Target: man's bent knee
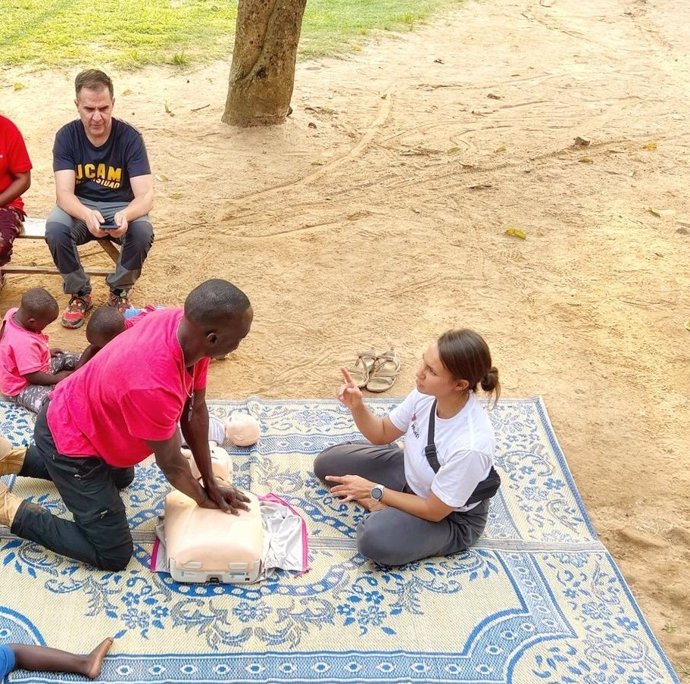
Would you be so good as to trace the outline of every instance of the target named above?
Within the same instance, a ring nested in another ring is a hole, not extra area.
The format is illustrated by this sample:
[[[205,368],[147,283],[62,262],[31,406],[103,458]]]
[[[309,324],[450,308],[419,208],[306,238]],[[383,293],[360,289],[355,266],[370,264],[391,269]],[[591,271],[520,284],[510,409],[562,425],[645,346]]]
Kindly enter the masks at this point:
[[[150,249],[154,239],[154,234],[152,224],[146,220],[137,220],[129,224],[127,235],[127,239],[132,241],[139,247],[147,250]]]
[[[95,547],[95,564],[98,569],[112,571],[123,570],[128,564],[133,554],[134,549],[131,534],[127,526],[126,534],[123,532],[119,534],[114,531],[112,535],[103,534],[100,529],[96,539],[96,535],[89,535]]]
[[[53,247],[66,242],[71,243],[72,239],[71,232],[71,227],[60,222],[47,220],[45,234],[45,239],[49,247]]]
[[[129,563],[133,554],[133,544],[130,544],[128,549],[122,549],[118,551],[111,549],[97,554],[96,561],[96,567],[101,570],[112,571],[120,571],[125,569]]]

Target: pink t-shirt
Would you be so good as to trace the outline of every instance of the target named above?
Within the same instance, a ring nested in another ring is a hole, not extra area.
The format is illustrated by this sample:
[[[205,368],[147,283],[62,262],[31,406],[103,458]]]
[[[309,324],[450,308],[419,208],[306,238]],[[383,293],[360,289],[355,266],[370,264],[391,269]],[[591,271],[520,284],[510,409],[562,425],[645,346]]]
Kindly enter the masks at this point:
[[[210,358],[204,358],[195,364],[192,375],[186,370],[177,332],[184,311],[180,308],[170,308],[152,312],[108,343],[96,356],[58,385],[52,393],[47,415],[47,421],[59,453],[69,456],[98,456],[112,466],[129,467],[143,460],[152,452],[145,442],[166,440],[173,436],[185,405],[192,391],[205,388]]]
[[[15,307],[7,311],[4,320],[4,331],[0,340],[0,390],[4,395],[12,397],[16,396],[30,384],[24,376],[36,372],[50,372],[50,352],[48,336],[42,333],[29,331],[15,322],[14,315],[19,309]]]

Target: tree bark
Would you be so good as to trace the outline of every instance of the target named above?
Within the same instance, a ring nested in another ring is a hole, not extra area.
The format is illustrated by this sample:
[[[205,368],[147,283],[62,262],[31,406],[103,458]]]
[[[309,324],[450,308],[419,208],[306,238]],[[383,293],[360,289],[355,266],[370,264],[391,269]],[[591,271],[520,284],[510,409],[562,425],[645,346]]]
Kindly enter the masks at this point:
[[[293,93],[296,57],[306,0],[239,0],[234,49],[225,109],[222,119],[224,123],[241,126],[271,125],[283,123],[290,110],[290,101]]]

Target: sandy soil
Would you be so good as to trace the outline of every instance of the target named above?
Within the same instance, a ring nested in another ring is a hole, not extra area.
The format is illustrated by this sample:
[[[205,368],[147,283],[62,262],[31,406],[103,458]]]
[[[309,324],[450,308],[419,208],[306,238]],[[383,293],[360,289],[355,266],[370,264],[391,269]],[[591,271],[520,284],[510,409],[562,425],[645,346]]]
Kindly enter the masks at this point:
[[[358,349],[396,347],[404,366],[393,392],[402,396],[412,385],[415,365],[426,344],[450,326],[472,326],[490,342],[507,396],[543,395],[579,488],[602,539],[612,551],[676,669],[690,682],[690,559],[688,437],[690,358],[688,256],[690,248],[689,151],[690,5],[672,0],[494,0],[472,3],[416,32],[370,45],[352,59],[304,63],[298,69],[293,115],[285,125],[271,130],[233,130],[220,123],[229,65],[221,63],[185,74],[163,70],[116,74],[117,113],[143,130],[157,178],[156,243],[134,295],[135,303],[179,304],[193,285],[210,276],[228,277],[247,291],[255,307],[255,328],[233,359],[213,365],[210,396],[327,397],[333,393],[340,365],[352,361]],[[23,128],[35,164],[34,185],[26,198],[31,215],[45,215],[52,204],[51,144],[55,130],[74,115],[70,82],[76,70],[45,73],[2,71],[1,108]],[[57,277],[12,276],[2,294],[2,310],[16,303],[23,289],[43,284],[63,301]],[[45,245],[19,242],[15,259],[50,262]],[[56,344],[74,349],[84,345],[83,332],[65,332],[56,325],[49,330]],[[88,247],[83,258],[90,264],[107,265],[98,247]],[[510,226],[526,231],[525,241],[504,234]],[[98,281],[94,294],[105,300],[104,284]]]

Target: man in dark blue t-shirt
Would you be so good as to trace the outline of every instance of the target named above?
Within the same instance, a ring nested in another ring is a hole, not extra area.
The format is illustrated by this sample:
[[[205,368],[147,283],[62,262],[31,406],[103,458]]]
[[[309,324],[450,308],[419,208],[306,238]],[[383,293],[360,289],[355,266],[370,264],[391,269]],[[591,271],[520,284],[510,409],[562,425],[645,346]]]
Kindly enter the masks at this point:
[[[111,238],[122,244],[121,254],[114,273],[107,276],[106,281],[110,288],[109,304],[123,311],[129,307],[129,291],[141,273],[142,267],[153,241],[153,230],[148,215],[153,203],[153,181],[144,142],[138,130],[123,121],[112,117],[114,103],[112,81],[104,72],[93,69],[80,72],[75,79],[76,103],[79,119],[64,126],[57,132],[53,150],[53,168],[55,177],[57,205],[47,218],[46,239],[55,263],[63,277],[64,292],[72,296],[62,318],[62,325],[68,328],[80,328],[92,306],[91,283],[80,263],[77,246],[94,239]]]

